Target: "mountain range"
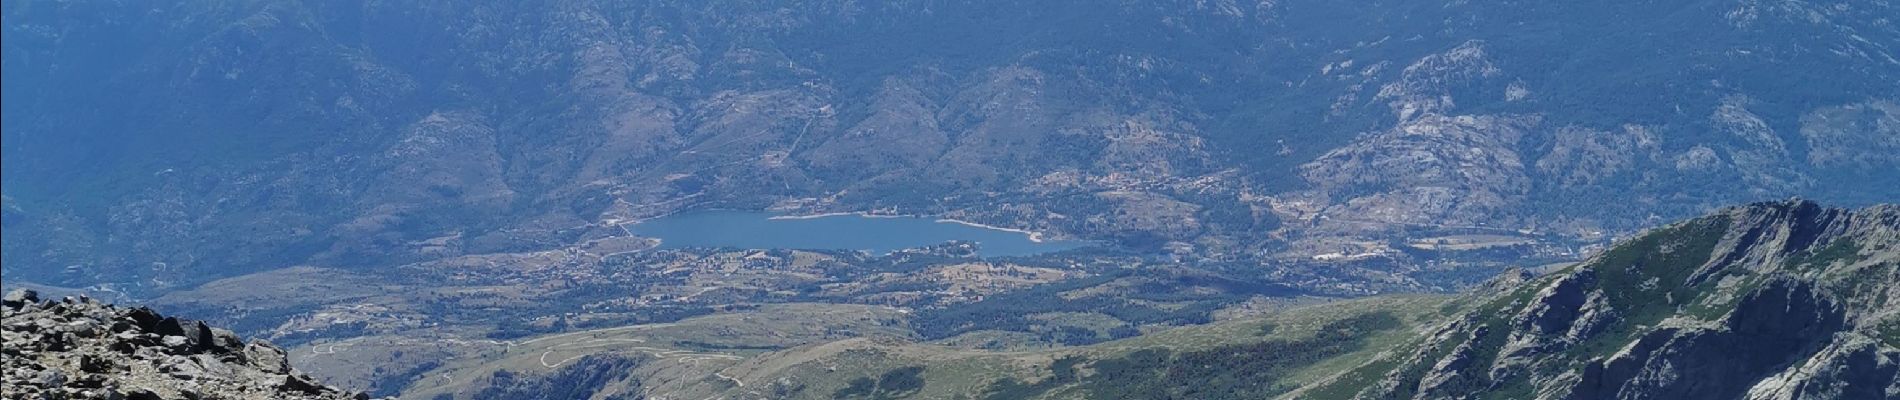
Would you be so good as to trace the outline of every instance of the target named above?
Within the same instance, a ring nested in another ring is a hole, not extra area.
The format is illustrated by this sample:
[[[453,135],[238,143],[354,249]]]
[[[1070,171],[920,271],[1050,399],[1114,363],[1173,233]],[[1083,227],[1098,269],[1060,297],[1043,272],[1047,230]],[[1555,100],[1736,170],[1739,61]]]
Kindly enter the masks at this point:
[[[733,208],[805,213],[857,211],[940,216],[1175,252],[1196,260],[1268,262],[1329,254],[1392,254],[1391,241],[1462,231],[1528,235],[1564,248],[1593,243],[1727,204],[1801,196],[1852,206],[1898,196],[1900,36],[1889,2],[1623,1],[1579,4],[1169,0],[1116,2],[816,1],[405,3],[272,0],[155,4],[133,1],[55,2],[24,0],[4,3],[5,264],[12,277],[56,285],[112,284],[118,290],[153,295],[235,275],[292,266],[383,267],[453,256],[547,250],[622,233],[621,224],[689,209]]]

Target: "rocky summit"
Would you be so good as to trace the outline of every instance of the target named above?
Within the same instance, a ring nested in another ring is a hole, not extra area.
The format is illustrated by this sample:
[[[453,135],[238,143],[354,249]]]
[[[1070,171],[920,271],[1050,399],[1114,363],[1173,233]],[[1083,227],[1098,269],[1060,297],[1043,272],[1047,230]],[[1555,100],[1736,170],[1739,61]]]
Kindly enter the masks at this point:
[[[364,394],[347,392],[318,383],[314,379],[289,367],[287,352],[262,339],[247,343],[229,330],[210,327],[201,322],[163,316],[148,308],[119,308],[83,296],[41,301],[37,292],[22,290],[8,293],[4,299],[4,360],[0,367],[5,379],[0,381],[7,399],[115,399],[138,400],[179,399],[368,399]]]

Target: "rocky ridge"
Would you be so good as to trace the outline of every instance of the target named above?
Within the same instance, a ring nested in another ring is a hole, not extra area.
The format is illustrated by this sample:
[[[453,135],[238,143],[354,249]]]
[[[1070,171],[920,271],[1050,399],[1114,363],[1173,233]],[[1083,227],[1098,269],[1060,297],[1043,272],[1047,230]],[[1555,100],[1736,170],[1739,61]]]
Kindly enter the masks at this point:
[[[1348,377],[1378,375],[1377,383],[1354,389],[1354,398],[1721,399],[1900,399],[1900,287],[1900,208],[1887,204],[1859,210],[1829,209],[1804,200],[1742,206],[1652,231],[1575,268],[1542,277],[1492,295],[1477,295],[1462,315],[1408,347],[1395,348],[1388,357],[1320,386],[1362,386]]]
[[[179,399],[368,399],[366,394],[350,393],[318,383],[315,379],[291,368],[285,351],[261,339],[247,343],[229,330],[210,327],[201,322],[163,316],[148,308],[121,308],[84,297],[41,300],[36,292],[21,290],[6,294],[3,308],[4,362],[0,366],[0,384],[9,399],[115,399],[138,400]]]

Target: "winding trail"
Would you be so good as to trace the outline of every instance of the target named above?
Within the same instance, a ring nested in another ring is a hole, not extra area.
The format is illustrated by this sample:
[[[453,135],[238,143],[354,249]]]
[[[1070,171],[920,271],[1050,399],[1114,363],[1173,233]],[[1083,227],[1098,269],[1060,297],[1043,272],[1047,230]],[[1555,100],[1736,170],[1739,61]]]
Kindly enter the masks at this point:
[[[715,371],[713,375],[717,377],[731,381],[735,383],[737,387],[741,388],[745,387],[745,383],[737,378],[725,375],[722,371]]]
[[[334,342],[321,345],[313,346],[310,349],[312,355],[328,355],[337,354],[339,350],[347,351],[353,344],[346,342]],[[341,345],[341,349],[337,348]]]

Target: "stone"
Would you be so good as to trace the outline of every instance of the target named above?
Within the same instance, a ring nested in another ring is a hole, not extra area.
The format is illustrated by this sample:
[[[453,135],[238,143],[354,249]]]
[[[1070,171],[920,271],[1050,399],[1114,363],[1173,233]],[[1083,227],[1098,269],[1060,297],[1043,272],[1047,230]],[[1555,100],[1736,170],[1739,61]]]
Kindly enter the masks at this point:
[[[19,309],[27,305],[39,302],[39,293],[33,290],[17,289],[8,292],[0,299],[0,303],[9,308]]]
[[[149,331],[156,334],[167,336],[188,336],[188,328],[190,325],[188,321],[181,320],[174,317],[166,317],[154,325]]]
[[[199,363],[192,359],[184,356],[172,355],[160,361],[158,370],[178,379],[194,380],[206,375],[206,371]]]
[[[320,394],[327,390],[327,388],[308,377],[300,374],[290,374],[285,377],[284,382],[279,387],[287,391],[298,392],[308,394]]]
[[[210,338],[204,342],[208,343],[207,348],[215,352],[222,353],[232,353],[244,350],[244,343],[235,333],[229,330],[218,328],[209,328],[208,331]]]
[[[259,339],[246,346],[243,353],[244,359],[248,360],[250,364],[267,372],[276,373],[284,373],[290,369],[287,354],[267,341]]]
[[[58,370],[46,370],[38,373],[35,378],[35,382],[42,387],[52,388],[57,387],[64,386],[68,379],[66,374]]]
[[[110,343],[107,347],[108,349],[123,354],[135,354],[138,350],[147,349],[147,348],[137,346],[127,341],[117,341]]]
[[[91,337],[96,336],[99,332],[99,325],[96,321],[88,320],[74,320],[58,326],[57,330],[64,332],[69,332],[82,337]]]
[[[159,323],[165,319],[150,308],[142,307],[130,310],[124,314],[125,318],[129,320],[138,327],[140,331],[147,332],[154,332],[157,328]]]
[[[164,398],[154,391],[140,388],[127,391],[124,395],[125,400],[165,400]]]
[[[83,354],[80,358],[79,367],[81,371],[91,373],[105,373],[117,366],[116,362],[109,358],[103,356],[92,354]]]
[[[175,352],[186,352],[190,350],[190,340],[182,336],[168,335],[163,337],[162,344]]]
[[[69,333],[59,333],[57,334],[49,334],[41,336],[41,341],[43,348],[49,351],[65,351],[71,346],[74,341],[75,337]]]
[[[105,387],[110,380],[109,376],[102,374],[81,374],[66,385],[68,386],[85,389],[96,389]]]

